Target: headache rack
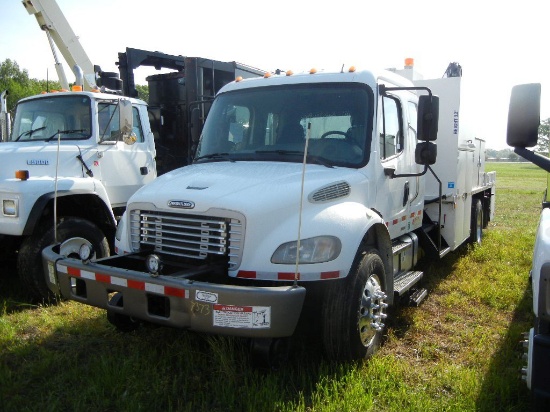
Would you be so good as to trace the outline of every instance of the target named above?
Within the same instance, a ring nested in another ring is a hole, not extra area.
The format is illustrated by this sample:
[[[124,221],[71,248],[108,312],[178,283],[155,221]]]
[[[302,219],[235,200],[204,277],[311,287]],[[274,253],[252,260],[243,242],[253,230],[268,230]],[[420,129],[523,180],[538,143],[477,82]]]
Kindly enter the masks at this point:
[[[205,260],[211,258],[227,257],[229,264],[229,269],[235,268],[239,265],[242,252],[243,232],[242,220],[230,217],[218,217],[182,214],[160,211],[138,210],[131,210],[130,217],[131,239],[133,251],[153,250],[156,252],[186,258]]]

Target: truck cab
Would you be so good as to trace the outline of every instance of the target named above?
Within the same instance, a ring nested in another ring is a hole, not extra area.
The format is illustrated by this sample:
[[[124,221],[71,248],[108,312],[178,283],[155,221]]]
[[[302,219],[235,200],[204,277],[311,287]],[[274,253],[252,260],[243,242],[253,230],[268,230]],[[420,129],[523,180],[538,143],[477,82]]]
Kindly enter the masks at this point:
[[[83,219],[90,223],[84,231],[71,229],[73,236],[86,238],[92,230],[103,246],[97,245],[98,256],[108,256],[112,246],[103,241],[105,234],[113,233],[116,222],[117,208],[123,208],[131,194],[156,177],[153,136],[149,125],[146,104],[138,99],[123,99],[119,96],[88,92],[60,92],[22,99],[16,107],[11,134],[7,140],[0,145],[0,157],[3,163],[0,179],[0,196],[2,200],[3,212],[0,217],[1,239],[19,250],[18,262],[26,268],[24,276],[39,276],[35,272],[41,273],[40,254],[34,253],[35,245],[45,246],[54,240],[47,227],[53,227],[55,214],[65,219],[65,226],[76,226],[66,218],[77,219],[77,227]],[[132,123],[130,144],[124,143],[121,128],[121,120]],[[127,120],[120,116],[122,101],[127,103]],[[39,294],[47,292],[43,290],[32,290]]]

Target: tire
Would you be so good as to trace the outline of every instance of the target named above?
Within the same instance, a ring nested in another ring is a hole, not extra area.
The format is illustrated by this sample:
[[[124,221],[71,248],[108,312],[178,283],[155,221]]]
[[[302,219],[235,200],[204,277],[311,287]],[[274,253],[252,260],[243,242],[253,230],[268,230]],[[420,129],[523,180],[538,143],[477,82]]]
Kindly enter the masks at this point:
[[[484,222],[482,202],[478,199],[473,199],[471,219],[471,229],[469,243],[481,245],[482,241],[483,222]]]
[[[329,359],[346,361],[370,358],[379,347],[381,343],[386,315],[385,272],[384,265],[379,253],[376,249],[367,249],[361,254],[359,262],[354,267],[346,279],[335,281],[334,286],[330,285],[323,305],[322,315],[323,331],[323,344],[326,355]]]
[[[42,299],[46,301],[51,301],[57,298],[48,288],[44,272],[41,253],[44,248],[54,243],[54,229],[52,224],[44,223],[34,231],[34,233],[23,241],[19,250],[17,262],[19,276],[33,298]],[[110,253],[108,242],[104,234],[93,222],[80,218],[68,217],[62,219],[57,227],[57,238],[61,244],[60,253],[65,256],[78,256],[78,250],[81,244],[85,242],[92,245],[95,252],[95,258],[107,257]]]

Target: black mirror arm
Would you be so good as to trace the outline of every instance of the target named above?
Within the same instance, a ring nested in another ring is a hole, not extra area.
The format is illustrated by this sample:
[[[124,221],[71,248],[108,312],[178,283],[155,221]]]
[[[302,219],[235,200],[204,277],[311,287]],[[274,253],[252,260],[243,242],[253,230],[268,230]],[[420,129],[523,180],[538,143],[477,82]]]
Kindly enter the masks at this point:
[[[405,174],[395,174],[395,169],[391,168],[385,168],[384,171],[387,176],[391,179],[395,178],[408,177],[417,177],[422,176],[426,174],[428,169],[428,165],[424,165],[424,169],[423,171],[419,173]]]
[[[536,153],[525,148],[515,147],[514,152],[539,167],[548,172],[550,172],[550,158],[540,155]]]

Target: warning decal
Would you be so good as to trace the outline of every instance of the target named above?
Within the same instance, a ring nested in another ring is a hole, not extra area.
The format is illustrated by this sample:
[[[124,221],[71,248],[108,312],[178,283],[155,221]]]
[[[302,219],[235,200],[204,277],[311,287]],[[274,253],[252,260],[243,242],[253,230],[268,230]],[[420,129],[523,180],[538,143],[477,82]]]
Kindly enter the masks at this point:
[[[252,306],[239,306],[215,304],[213,306],[213,325],[220,327],[240,328],[247,329],[270,328],[270,321],[271,307]]]

